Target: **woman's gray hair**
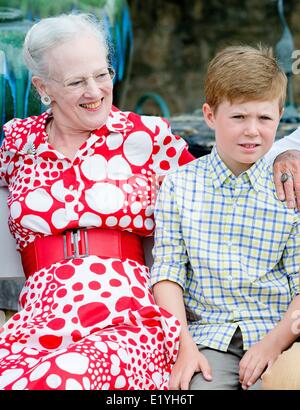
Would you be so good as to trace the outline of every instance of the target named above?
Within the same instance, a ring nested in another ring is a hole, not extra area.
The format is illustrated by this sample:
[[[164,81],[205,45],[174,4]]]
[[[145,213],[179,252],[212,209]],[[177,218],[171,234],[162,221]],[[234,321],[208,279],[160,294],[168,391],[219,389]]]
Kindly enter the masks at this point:
[[[23,48],[23,55],[24,61],[29,71],[34,75],[45,78],[49,75],[49,63],[45,57],[48,51],[65,42],[73,39],[77,36],[79,37],[85,34],[90,34],[95,36],[99,41],[99,45],[106,50],[106,58],[108,59],[112,48],[108,41],[106,31],[102,23],[96,20],[94,16],[87,14],[63,14],[56,17],[51,17],[40,20],[38,23],[34,24],[28,32],[25,38]]]

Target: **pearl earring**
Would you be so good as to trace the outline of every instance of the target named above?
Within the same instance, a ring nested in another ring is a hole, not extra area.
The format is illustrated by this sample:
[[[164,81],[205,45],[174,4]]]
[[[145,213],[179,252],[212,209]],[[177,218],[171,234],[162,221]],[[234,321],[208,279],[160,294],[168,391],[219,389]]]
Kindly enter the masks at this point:
[[[48,106],[50,105],[52,100],[51,101],[51,97],[47,95],[43,95],[41,98],[41,103],[42,101],[43,105]]]

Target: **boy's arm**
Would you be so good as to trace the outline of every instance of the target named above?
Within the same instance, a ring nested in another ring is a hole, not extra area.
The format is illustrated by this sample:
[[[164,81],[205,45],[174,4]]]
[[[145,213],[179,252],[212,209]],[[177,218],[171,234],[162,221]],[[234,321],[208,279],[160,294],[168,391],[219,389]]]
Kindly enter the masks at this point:
[[[250,387],[259,378],[266,367],[270,367],[279,355],[286,349],[299,337],[300,331],[300,306],[299,283],[300,251],[300,219],[298,215],[282,256],[282,262],[288,279],[291,292],[292,300],[283,318],[262,340],[251,347],[246,353],[240,363],[240,381],[244,389]]]
[[[176,194],[174,191],[174,185],[171,178],[172,174],[165,177],[157,197],[154,214],[155,218],[155,237],[153,251],[154,262],[151,271],[151,285],[164,280],[169,280],[179,284],[184,290],[186,277],[188,258],[182,231],[180,212],[179,213],[176,197],[182,195],[182,190],[176,185]]]
[[[169,387],[172,389],[187,389],[191,378],[195,372],[203,371],[203,376],[208,380],[211,379],[209,366],[207,361],[204,356],[200,353],[188,330],[186,315],[183,297],[183,290],[185,286],[186,274],[186,267],[188,259],[185,243],[183,237],[181,226],[181,220],[177,205],[176,196],[183,195],[183,191],[178,187],[178,191],[175,196],[173,183],[170,176],[166,176],[161,188],[156,202],[155,215],[156,226],[155,235],[155,242],[153,251],[154,261],[151,272],[151,282],[153,286],[154,297],[157,304],[176,316],[181,323],[181,327],[179,351],[178,357],[172,371]]]
[[[156,303],[174,315],[181,322],[181,329],[179,343],[179,351],[178,356],[170,377],[169,388],[172,390],[187,390],[189,387],[189,383],[195,372],[202,372],[204,378],[209,381],[212,380],[211,370],[207,360],[203,354],[199,352],[197,345],[193,340],[189,332],[186,317],[185,309],[183,299],[183,292],[181,287],[176,283],[169,281],[162,281],[155,284],[153,290],[154,296]]]

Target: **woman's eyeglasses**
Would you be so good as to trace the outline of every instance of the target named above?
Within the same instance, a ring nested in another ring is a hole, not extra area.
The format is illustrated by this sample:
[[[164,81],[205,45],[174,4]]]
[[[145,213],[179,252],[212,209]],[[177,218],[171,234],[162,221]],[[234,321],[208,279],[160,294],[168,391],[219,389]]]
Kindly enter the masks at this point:
[[[62,81],[54,80],[56,79],[50,78],[50,79],[62,85],[69,91],[85,90],[88,86],[88,80],[92,77],[97,86],[98,85],[102,85],[104,83],[108,81],[112,81],[113,80],[115,76],[115,72],[113,68],[111,67],[106,68],[108,69],[102,70],[88,77],[78,77],[70,78],[66,80]]]

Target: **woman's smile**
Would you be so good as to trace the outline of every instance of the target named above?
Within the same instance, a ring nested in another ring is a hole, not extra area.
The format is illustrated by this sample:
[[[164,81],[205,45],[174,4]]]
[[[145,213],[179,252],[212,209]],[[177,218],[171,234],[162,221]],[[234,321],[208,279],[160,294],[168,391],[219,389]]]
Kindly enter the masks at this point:
[[[89,111],[96,111],[101,107],[102,101],[103,99],[97,101],[89,103],[85,103],[79,104],[80,106],[81,107]]]

